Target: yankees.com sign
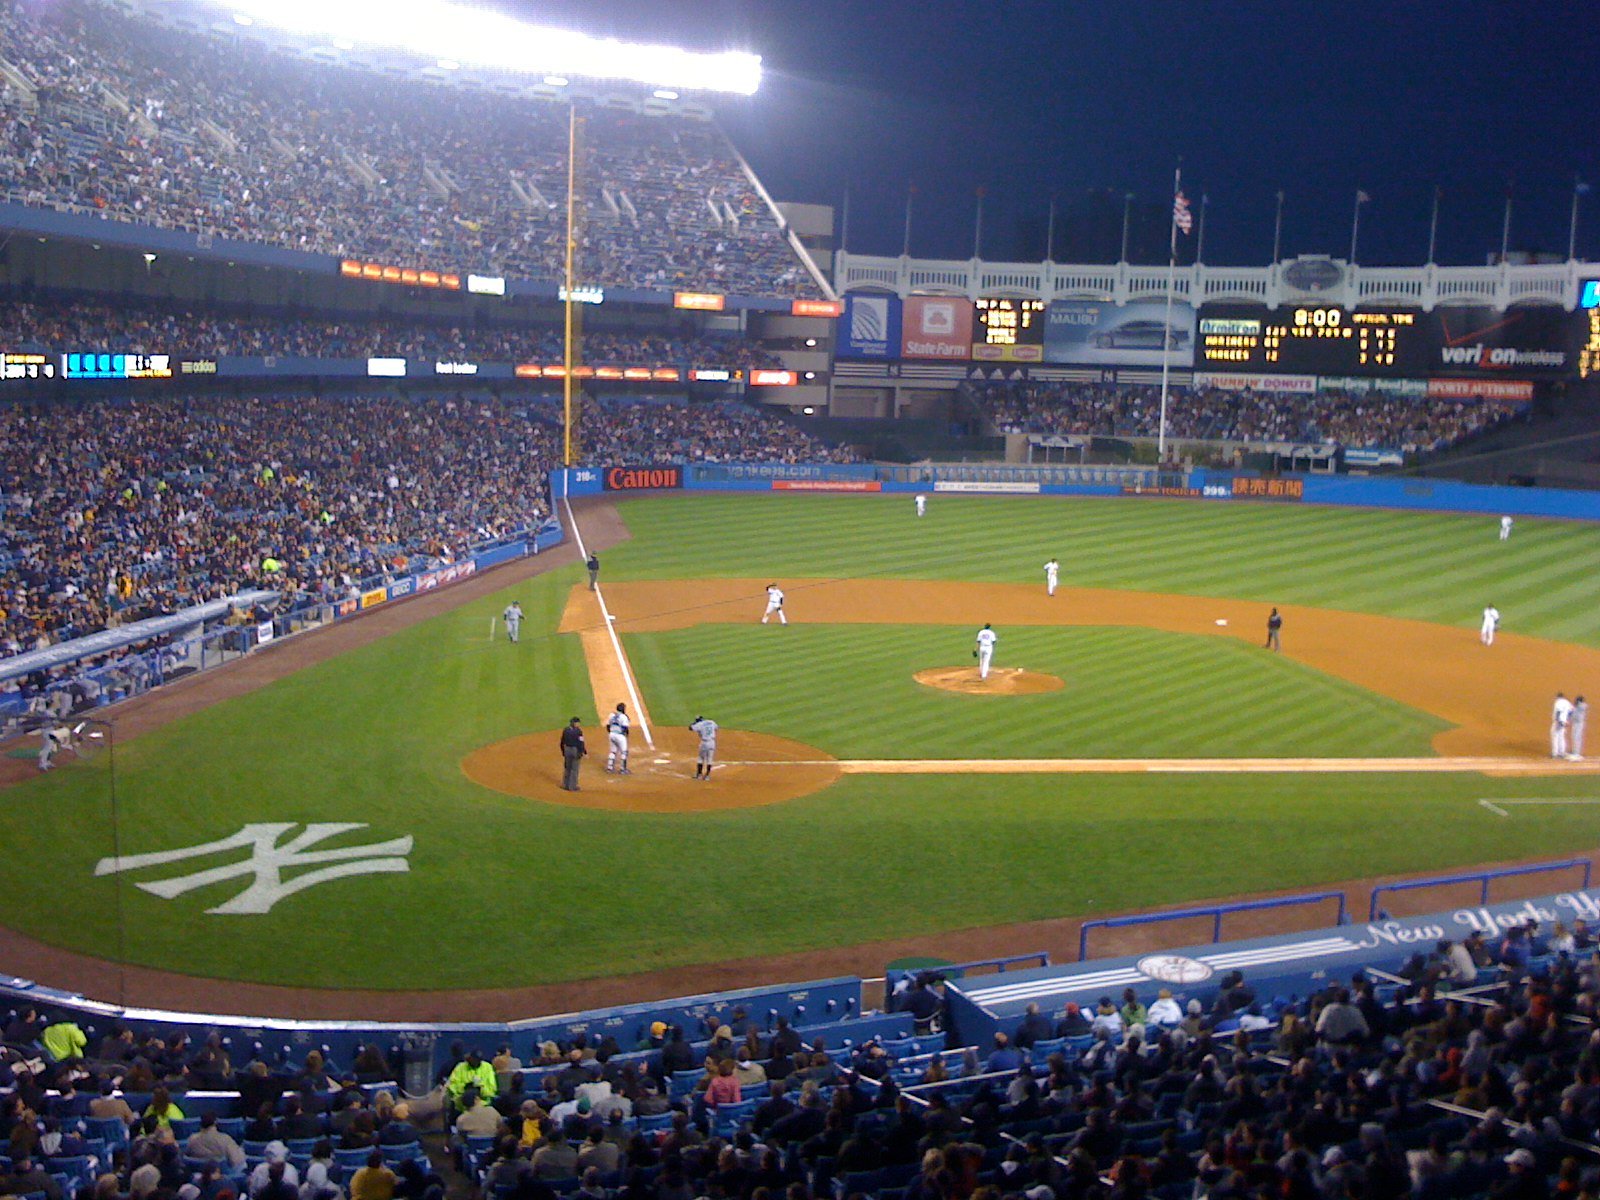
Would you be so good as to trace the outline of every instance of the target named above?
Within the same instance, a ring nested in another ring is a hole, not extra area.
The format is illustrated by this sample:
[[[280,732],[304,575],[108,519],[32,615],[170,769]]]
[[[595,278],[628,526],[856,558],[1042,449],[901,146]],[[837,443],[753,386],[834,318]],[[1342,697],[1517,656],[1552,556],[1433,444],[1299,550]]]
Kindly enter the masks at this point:
[[[604,471],[602,479],[604,489],[610,491],[662,489],[675,489],[683,487],[683,467],[676,465],[646,466],[612,466]]]

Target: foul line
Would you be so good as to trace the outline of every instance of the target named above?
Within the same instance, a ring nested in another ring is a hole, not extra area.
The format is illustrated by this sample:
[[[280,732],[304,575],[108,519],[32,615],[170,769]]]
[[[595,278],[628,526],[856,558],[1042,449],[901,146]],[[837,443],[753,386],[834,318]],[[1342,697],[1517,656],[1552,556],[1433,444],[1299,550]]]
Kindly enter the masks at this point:
[[[636,721],[648,746],[653,750],[655,745],[629,663],[621,645],[597,579],[593,589],[602,614],[604,623],[617,659],[630,700],[633,704]],[[563,471],[563,503],[566,508],[568,519],[582,559],[586,561],[589,556],[566,490],[566,473]]]
[[[1094,759],[914,759],[759,761],[724,762],[729,766],[831,766],[846,774],[985,774],[1170,773],[1174,774],[1285,773],[1429,773],[1512,772],[1522,774],[1600,774],[1600,762],[1574,763],[1533,758],[1448,757],[1407,758],[1326,758]]]

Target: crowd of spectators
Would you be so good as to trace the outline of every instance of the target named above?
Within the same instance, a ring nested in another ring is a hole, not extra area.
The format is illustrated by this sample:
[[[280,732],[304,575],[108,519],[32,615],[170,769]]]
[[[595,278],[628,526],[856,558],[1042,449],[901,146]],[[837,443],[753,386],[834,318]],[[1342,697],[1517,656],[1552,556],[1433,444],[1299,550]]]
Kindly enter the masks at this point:
[[[1527,406],[1491,399],[1417,398],[1337,390],[1297,393],[1173,386],[1168,396],[1167,435],[1174,438],[1246,443],[1336,444],[1348,448],[1378,448],[1414,452],[1439,450],[1492,429],[1523,411]],[[1159,434],[1160,388],[1152,385],[1021,381],[969,385],[969,394],[1002,432],[1152,438]]]
[[[1600,1191],[1600,954],[1584,923],[1544,931],[1531,922],[1417,952],[1394,983],[1377,984],[1366,973],[1320,983],[1311,998],[1263,1000],[1239,970],[1181,1006],[1169,990],[1142,996],[1133,990],[1047,1015],[1036,1006],[989,1045],[933,1049],[909,1039],[837,1046],[735,1008],[707,1012],[703,1031],[653,1022],[637,1045],[618,1045],[619,1031],[542,1044],[526,1064],[506,1046],[490,1058],[456,1045],[434,1098],[449,1126],[449,1145],[484,1200],[826,1200],[1468,1200],[1594,1200]],[[379,1089],[390,1076],[382,1051],[369,1045],[347,1070],[311,1051],[303,1065],[233,1067],[223,1043],[140,1037],[116,1024],[96,1040],[68,1021],[48,1025],[27,1009],[10,1018],[0,1082],[14,1089],[0,1113],[12,1167],[0,1190],[33,1192],[86,1150],[80,1120],[116,1118],[132,1127],[131,1150],[101,1150],[94,1198],[217,1200],[226,1189],[261,1200],[277,1174],[317,1187],[270,1200],[332,1200],[344,1185],[353,1200],[375,1200],[352,1164],[393,1173],[416,1200],[444,1183],[421,1163],[408,1172],[409,1116]],[[186,1088],[240,1092],[236,1115],[198,1127],[183,1114]]]
[[[176,28],[95,0],[33,6],[8,0],[0,8],[0,42],[34,95],[7,85],[0,104],[0,165],[11,200],[399,266],[482,272],[549,280],[560,278],[565,252],[568,106],[313,62],[246,42]],[[586,284],[786,296],[818,294],[732,146],[710,121],[675,115],[651,115],[578,101],[583,126],[578,171],[582,224],[577,265]]]
[[[0,345],[11,351],[161,353],[189,357],[248,356],[300,356],[322,358],[404,357],[415,360],[461,360],[547,364],[563,361],[563,329],[553,325],[517,327],[436,324],[417,320],[340,318],[311,315],[233,315],[215,311],[80,303],[32,303],[0,300]],[[669,330],[616,330],[579,327],[578,361],[592,364],[657,366],[722,367],[748,370],[782,365],[776,355],[738,336],[700,333],[687,326]]]
[[[366,578],[455,561],[471,547],[536,527],[549,514],[544,478],[560,461],[559,411],[553,399],[478,395],[426,398],[381,395],[296,397],[203,397],[0,407],[0,654],[12,654],[139,618],[168,613],[258,585],[294,598],[344,599]],[[852,457],[757,409],[737,404],[584,399],[576,440],[583,462],[848,460]]]

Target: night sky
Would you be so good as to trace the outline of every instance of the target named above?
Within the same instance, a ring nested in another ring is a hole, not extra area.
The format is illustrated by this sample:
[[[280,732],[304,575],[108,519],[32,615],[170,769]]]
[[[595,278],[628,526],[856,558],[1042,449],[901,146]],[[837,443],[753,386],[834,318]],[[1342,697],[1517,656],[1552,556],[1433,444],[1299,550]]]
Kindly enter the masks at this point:
[[[1598,187],[1580,209],[1578,256],[1600,258],[1600,7],[1591,0],[1460,0],[1456,3],[1285,0],[1181,3],[1176,0],[808,0],[501,0],[528,17],[595,33],[709,49],[743,48],[763,55],[767,78],[757,97],[716,102],[721,122],[777,199],[849,205],[848,249],[863,253],[900,253],[908,185],[916,187],[911,253],[931,258],[972,255],[976,189],[985,188],[983,257],[1042,259],[1051,194],[1057,195],[1056,261],[1113,261],[1118,257],[1124,196],[1135,194],[1132,261],[1165,261],[1172,172],[1179,158],[1194,211],[1209,197],[1203,259],[1215,264],[1263,264],[1271,255],[1276,192],[1284,191],[1283,253],[1348,254],[1356,190],[1365,189],[1358,260],[1372,265],[1424,262],[1434,188],[1442,188],[1437,262],[1481,264],[1499,249],[1506,190],[1513,194],[1511,249],[1565,254],[1575,176]]]

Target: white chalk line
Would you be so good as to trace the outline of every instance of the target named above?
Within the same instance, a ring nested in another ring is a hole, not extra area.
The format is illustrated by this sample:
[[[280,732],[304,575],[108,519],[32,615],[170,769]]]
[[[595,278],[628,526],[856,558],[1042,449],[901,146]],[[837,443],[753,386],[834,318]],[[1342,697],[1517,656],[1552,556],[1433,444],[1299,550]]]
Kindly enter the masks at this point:
[[[1600,805],[1600,797],[1539,797],[1537,798],[1507,798],[1479,799],[1479,805],[1503,818],[1508,818],[1512,815],[1505,806],[1591,806]]]
[[[593,589],[603,616],[604,624],[614,650],[634,712],[636,722],[648,746],[654,751],[655,745],[630,665],[614,627],[614,621],[607,607],[597,579]],[[582,558],[586,561],[589,556],[565,488],[565,471],[563,477],[563,502],[567,510],[568,520]]]

